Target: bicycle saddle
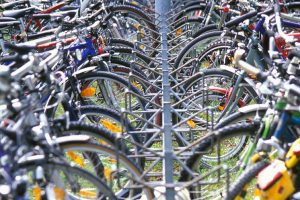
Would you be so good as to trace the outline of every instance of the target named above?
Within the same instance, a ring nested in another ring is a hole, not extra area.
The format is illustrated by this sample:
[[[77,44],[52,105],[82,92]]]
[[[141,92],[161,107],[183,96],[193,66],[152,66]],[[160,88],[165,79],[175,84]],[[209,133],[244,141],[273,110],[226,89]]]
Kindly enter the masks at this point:
[[[8,17],[19,18],[23,17],[28,14],[33,13],[33,11],[36,9],[32,7],[28,8],[27,8],[15,10],[9,10],[3,11],[2,16],[4,17]]]

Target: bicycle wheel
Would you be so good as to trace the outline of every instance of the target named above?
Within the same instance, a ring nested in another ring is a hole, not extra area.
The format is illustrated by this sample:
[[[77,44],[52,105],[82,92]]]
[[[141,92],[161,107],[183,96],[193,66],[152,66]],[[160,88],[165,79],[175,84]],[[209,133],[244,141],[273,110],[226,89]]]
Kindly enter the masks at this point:
[[[216,124],[225,116],[236,111],[240,107],[260,102],[259,96],[257,94],[255,90],[244,81],[241,82],[239,89],[241,94],[239,99],[236,104],[232,103],[231,107],[231,111],[223,111],[230,105],[227,103],[230,96],[227,95],[233,90],[232,84],[234,86],[235,78],[235,74],[231,72],[223,70],[217,69],[210,69],[202,72],[190,78],[183,87],[186,98],[186,102],[180,106],[187,109],[187,112],[185,112],[185,118],[192,116],[191,120],[196,124],[194,129],[201,128],[212,128],[212,126]],[[199,136],[204,135],[207,131],[203,133],[199,131]],[[208,87],[207,91],[203,90]]]
[[[133,39],[140,42],[144,43],[151,47],[156,48],[159,44],[160,43],[155,41],[159,37],[158,32],[158,31],[155,24],[151,22],[154,21],[144,12],[136,7],[124,5],[120,5],[116,6],[110,6],[106,8],[109,13],[108,15],[104,17],[104,21],[108,22],[112,20],[113,20],[113,16],[117,16],[119,20],[120,24],[119,25],[123,27],[119,27],[120,31],[121,34],[122,32],[122,37],[128,39]],[[151,38],[150,40],[148,39]]]
[[[232,173],[240,168],[239,163],[238,163],[240,155],[244,155],[247,150],[249,142],[248,137],[254,137],[258,128],[258,125],[253,123],[243,123],[241,124],[236,124],[222,128],[200,139],[197,147],[196,148],[196,153],[186,160],[186,166],[192,170],[192,174],[186,170],[182,171],[179,181],[191,181],[195,178],[204,177],[188,188],[192,199],[212,199],[219,198],[223,195],[226,186],[227,174],[226,170],[221,169],[216,171],[210,172],[210,167],[213,166],[226,164],[229,168],[230,174],[230,180],[233,180],[237,178],[237,174]],[[198,182],[210,182],[210,184],[202,185]]]
[[[229,41],[237,40],[238,41],[243,41],[245,38],[239,35],[231,33],[226,32],[225,35],[223,31],[215,31],[213,32],[207,33],[200,36],[194,39],[187,44],[180,52],[174,63],[174,68],[176,69],[180,67],[188,62],[190,63],[194,60],[199,57],[199,53],[210,43],[219,39],[221,35],[223,36],[224,40]]]
[[[255,182],[256,177],[260,171],[266,167],[269,163],[268,162],[263,160],[256,163],[247,168],[233,184],[230,188],[227,194],[224,199],[226,200],[239,199],[249,199],[253,198],[253,193],[256,185]]]
[[[123,110],[133,112],[138,112],[137,116],[147,119],[150,118],[149,114],[143,112],[147,106],[149,106],[145,100],[141,98],[143,96],[142,92],[131,83],[123,78],[115,74],[108,72],[88,72],[74,75],[68,79],[65,85],[65,90],[69,95],[71,100],[76,100],[80,101],[84,105],[96,105],[112,109],[119,111]],[[126,115],[135,129],[142,126],[143,122],[139,119],[130,114]],[[53,105],[58,100],[54,97],[51,97],[47,104]],[[49,111],[50,116],[54,116],[53,113],[55,113],[57,108],[55,108]],[[83,95],[83,93],[86,89],[88,91],[86,95]],[[126,92],[131,91],[129,94]]]
[[[198,68],[194,69],[193,74],[200,71],[201,70],[209,68],[219,68],[221,64],[222,65],[232,65],[233,51],[230,51],[230,49],[233,49],[234,42],[232,41],[217,41],[210,43],[207,47],[202,50],[198,56],[197,63],[197,67]]]
[[[152,190],[146,187],[142,188],[135,188],[132,186],[136,183],[141,183],[145,182],[145,178],[142,173],[142,171],[135,162],[134,162],[127,156],[121,152],[100,144],[92,144],[87,142],[85,143],[68,142],[60,145],[61,149],[65,152],[72,152],[80,156],[83,160],[85,155],[88,153],[95,155],[97,155],[97,162],[99,158],[101,163],[98,163],[104,165],[104,177],[108,186],[109,186],[119,199],[127,198],[132,199],[140,199],[143,194],[149,199],[153,199]],[[95,162],[90,162],[85,159],[84,163],[91,166],[91,172],[95,173]]]
[[[96,124],[108,130],[111,134],[106,133],[110,137],[108,142],[105,137],[104,139],[101,138],[101,129],[97,131],[93,135],[94,128],[91,126],[84,125],[84,127],[80,126],[81,123],[75,128],[73,122],[73,125],[69,127],[68,131],[72,134],[72,130],[76,132],[79,130],[83,130],[83,132],[79,132],[76,134],[85,134],[91,136],[96,137],[98,141],[102,144],[109,144],[112,148],[118,143],[117,141],[118,139],[120,144],[125,146],[124,153],[130,154],[129,152],[136,154],[141,148],[134,144],[142,144],[142,138],[140,138],[138,134],[131,134],[131,132],[135,130],[126,118],[116,111],[109,109],[96,106],[82,106],[79,110],[81,116],[85,116],[81,122],[89,123]],[[140,164],[140,166],[144,166],[143,159],[136,159],[136,162]],[[91,130],[90,133],[85,133],[86,130]],[[113,134],[113,137],[110,135]],[[69,128],[73,128],[73,130]]]
[[[228,125],[228,124],[232,124],[240,122],[249,122],[253,121],[255,117],[257,117],[262,118],[266,113],[269,107],[269,105],[267,104],[252,104],[254,105],[249,105],[239,109],[235,112],[226,117],[223,118],[220,122],[215,125],[215,129],[218,129]]]
[[[112,191],[105,183],[89,172],[75,166],[71,166],[63,163],[40,159],[31,159],[31,161],[21,162],[18,167],[21,169],[25,169],[28,177],[29,177],[28,184],[28,191],[30,198],[37,198],[41,198],[42,193],[41,192],[42,188],[38,185],[38,181],[33,179],[35,179],[35,172],[38,167],[43,170],[45,184],[49,185],[53,188],[53,192],[57,191],[61,196],[63,193],[63,199],[72,199],[76,200],[83,199],[117,199]]]

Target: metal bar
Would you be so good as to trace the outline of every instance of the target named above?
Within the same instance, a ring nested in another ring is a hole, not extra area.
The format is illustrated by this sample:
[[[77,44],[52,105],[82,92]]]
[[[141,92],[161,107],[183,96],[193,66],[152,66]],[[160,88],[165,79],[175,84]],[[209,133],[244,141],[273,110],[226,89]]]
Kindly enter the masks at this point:
[[[159,27],[159,31],[161,35],[161,40],[162,48],[161,52],[162,64],[161,62],[162,68],[162,74],[163,72],[162,81],[163,97],[162,101],[163,109],[163,121],[162,125],[163,131],[163,166],[164,182],[166,189],[166,200],[175,200],[175,194],[173,182],[174,182],[173,177],[173,157],[172,136],[172,132],[171,109],[170,86],[169,74],[168,53],[168,40],[167,36],[168,32],[168,25],[167,18],[166,14],[171,10],[171,0],[155,0],[155,10],[158,15],[156,15],[156,22]]]

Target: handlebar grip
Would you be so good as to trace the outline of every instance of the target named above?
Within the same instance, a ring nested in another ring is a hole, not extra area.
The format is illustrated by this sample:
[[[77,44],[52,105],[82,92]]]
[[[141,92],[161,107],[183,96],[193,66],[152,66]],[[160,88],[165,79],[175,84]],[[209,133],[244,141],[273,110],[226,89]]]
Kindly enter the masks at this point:
[[[246,20],[247,19],[249,19],[257,15],[257,11],[254,11],[250,12],[237,18],[230,21],[225,24],[226,27],[231,27],[237,25],[242,22]]]
[[[242,60],[241,60],[239,61],[238,62],[238,67],[239,67],[248,73],[256,76],[260,73],[260,69],[254,67],[246,62]]]

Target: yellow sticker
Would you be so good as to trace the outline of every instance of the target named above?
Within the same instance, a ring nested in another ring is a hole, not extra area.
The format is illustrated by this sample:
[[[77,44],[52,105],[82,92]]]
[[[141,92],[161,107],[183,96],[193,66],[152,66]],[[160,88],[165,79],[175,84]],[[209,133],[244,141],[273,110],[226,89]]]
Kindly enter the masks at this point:
[[[96,89],[92,87],[88,87],[84,89],[83,89],[80,94],[82,98],[83,97],[90,97],[94,95],[95,95],[96,91]]]
[[[190,119],[190,120],[187,121],[188,126],[191,128],[195,128],[196,125],[194,121]]]
[[[82,157],[78,155],[74,152],[72,151],[68,151],[70,152],[67,152],[67,154],[71,160],[80,166],[83,167],[85,166],[84,161],[84,159],[80,158]]]

